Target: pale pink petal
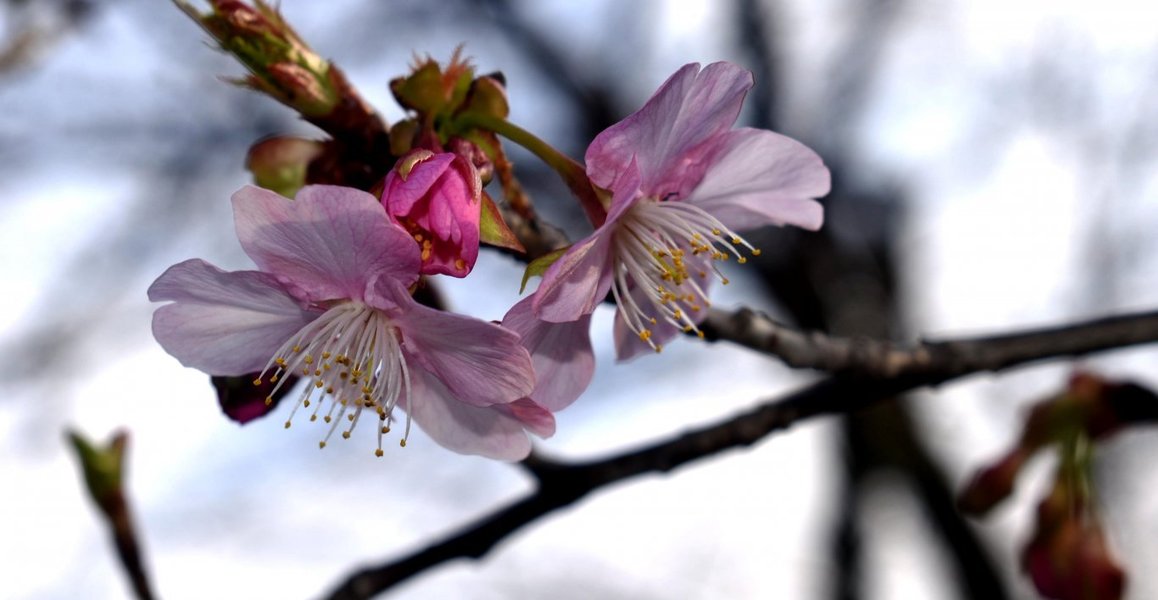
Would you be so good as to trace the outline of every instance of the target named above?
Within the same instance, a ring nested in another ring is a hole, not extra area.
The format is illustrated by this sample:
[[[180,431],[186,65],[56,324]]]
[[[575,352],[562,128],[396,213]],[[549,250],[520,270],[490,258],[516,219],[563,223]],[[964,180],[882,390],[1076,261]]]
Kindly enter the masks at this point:
[[[523,427],[540,438],[548,438],[554,435],[556,428],[555,418],[551,411],[529,398],[524,398],[508,404],[496,404],[487,408],[496,411],[521,423]]]
[[[263,271],[273,274],[293,292],[310,301],[319,301],[339,298],[360,300],[370,278],[377,275],[390,277],[408,286],[417,280],[419,265],[419,253],[417,245],[407,232],[389,221],[382,206],[372,195],[356,189],[336,186],[306,186],[293,201],[261,188],[246,186],[232,196],[238,238],[246,252]]]
[[[175,301],[158,309],[153,316],[153,332],[160,345],[184,365],[215,375],[240,375],[261,370],[280,345],[316,317],[317,313],[305,311],[274,277],[257,271],[226,272],[196,258],[172,266],[153,283],[148,292],[151,301]]]
[[[545,272],[539,287],[533,296],[533,307],[537,317],[550,322],[569,322],[591,313],[606,296],[612,283],[612,266],[610,246],[612,230],[606,225],[589,237],[573,246]]]
[[[520,335],[522,345],[530,352],[537,383],[529,398],[551,411],[561,410],[576,400],[588,386],[594,374],[595,362],[589,332],[591,318],[589,314],[575,321],[563,323],[551,323],[534,317],[532,307],[532,297],[528,297],[516,304],[503,318],[502,326]]]
[[[588,148],[585,157],[588,175],[597,186],[609,188],[633,157],[638,161],[642,179],[642,188],[648,195],[675,193],[682,196],[697,183],[705,167],[705,154],[710,154],[711,139],[729,129],[737,118],[744,98],[753,81],[751,73],[731,63],[712,63],[702,70],[697,63],[686,65],[669,78],[641,109],[599,134]]]
[[[480,406],[509,402],[529,395],[534,388],[535,377],[529,354],[521,345],[517,334],[496,324],[465,316],[433,309],[419,304],[393,280],[379,279],[368,294],[368,302],[375,307],[385,307],[393,322],[403,335],[403,349],[407,356],[438,377],[460,402]]]
[[[531,443],[524,429],[524,423],[517,418],[491,407],[469,406],[454,399],[455,395],[440,382],[439,377],[415,368],[412,372],[412,386],[410,398],[401,400],[400,404],[419,427],[436,442],[446,448],[459,453],[478,455],[499,460],[516,461],[525,458],[531,450]],[[541,423],[537,428],[546,429]]]
[[[613,193],[609,210],[601,229],[608,229],[629,209],[644,196],[640,188],[640,174],[636,161],[634,157],[611,185],[610,189]]]
[[[713,215],[728,227],[736,229],[750,229],[768,224],[796,226],[811,230],[819,229],[823,221],[823,207],[813,199],[827,194],[830,187],[830,175],[821,158],[809,148],[791,138],[765,130],[742,128],[720,136],[723,150],[697,187],[686,200]]]

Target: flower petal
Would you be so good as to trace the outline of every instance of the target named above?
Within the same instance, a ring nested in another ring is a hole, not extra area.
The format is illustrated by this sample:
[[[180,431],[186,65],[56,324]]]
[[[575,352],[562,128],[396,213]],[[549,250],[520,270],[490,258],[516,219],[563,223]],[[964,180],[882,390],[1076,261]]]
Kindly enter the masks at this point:
[[[711,139],[731,128],[738,115],[744,98],[753,83],[751,73],[731,63],[717,62],[701,70],[699,63],[685,65],[665,82],[641,109],[599,134],[588,148],[585,158],[588,174],[597,186],[609,188],[633,156],[638,160],[642,178],[642,189],[649,195],[675,193],[683,197],[698,182],[706,167],[705,154],[711,154]]]
[[[813,199],[827,194],[830,188],[830,173],[819,156],[803,144],[785,136],[765,130],[743,128],[721,135],[721,151],[699,185],[686,200],[714,216],[730,228],[746,230],[765,225],[793,225],[811,230],[819,229],[823,221],[823,207]]]
[[[575,321],[563,323],[551,323],[534,317],[532,307],[533,297],[528,297],[516,304],[503,318],[502,326],[520,335],[522,344],[530,353],[537,383],[529,398],[550,411],[562,410],[573,402],[583,393],[590,383],[594,373],[595,361],[589,332],[591,319],[590,313]]]
[[[527,430],[541,438],[548,438],[554,435],[556,428],[555,418],[552,412],[538,403],[528,398],[523,398],[507,404],[496,404],[487,408],[508,417],[515,419]]]
[[[552,322],[569,322],[590,314],[606,296],[612,283],[611,238],[613,231],[609,226],[614,222],[609,220],[604,226],[587,238],[574,245],[544,273],[542,281],[532,298],[534,312],[538,318]]]
[[[394,324],[403,334],[403,349],[407,357],[438,377],[458,401],[477,406],[506,403],[529,395],[534,388],[535,378],[530,356],[520,343],[518,335],[496,324],[465,316],[429,308],[418,303],[396,282],[387,278],[378,279],[369,294],[371,304],[397,307],[387,310]]]
[[[525,458],[531,450],[531,443],[525,431],[523,422],[510,414],[496,409],[499,405],[487,407],[470,406],[454,399],[455,394],[448,390],[437,376],[416,368],[412,372],[411,396],[401,402],[403,408],[425,433],[442,446],[459,453],[478,455],[501,460],[516,461]],[[546,429],[537,424],[538,429]]]
[[[302,309],[298,303],[272,275],[255,271],[226,272],[202,260],[194,259],[172,266],[153,283],[148,292],[151,301],[175,301],[158,309],[153,316],[153,334],[162,347],[184,365],[215,375],[240,375],[261,370],[280,345],[318,315]]]
[[[304,187],[293,201],[261,188],[246,186],[232,196],[238,236],[245,251],[263,271],[273,274],[295,294],[306,300],[317,301],[341,298],[361,300],[370,278],[376,275],[385,275],[408,286],[418,278],[419,256],[417,245],[407,232],[388,220],[384,208],[371,194],[352,188],[319,185]]]

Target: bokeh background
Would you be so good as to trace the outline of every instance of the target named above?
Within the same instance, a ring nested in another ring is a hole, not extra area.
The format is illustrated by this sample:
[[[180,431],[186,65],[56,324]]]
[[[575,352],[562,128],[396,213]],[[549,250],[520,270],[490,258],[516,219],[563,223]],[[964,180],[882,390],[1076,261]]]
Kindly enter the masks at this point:
[[[385,87],[419,53],[445,60],[461,42],[481,72],[505,72],[515,121],[578,158],[592,135],[637,107],[684,62],[730,60],[755,71],[757,82],[740,121],[794,136],[818,150],[835,173],[826,229],[820,234],[774,231],[758,234],[766,260],[728,273],[735,283],[717,294],[720,306],[751,305],[802,327],[907,340],[977,334],[1158,306],[1158,6],[1141,1],[856,0],[784,1],[283,1],[285,16],[320,54],[335,60],[391,122],[402,116]],[[355,566],[404,554],[525,493],[531,484],[515,467],[445,451],[420,434],[379,460],[361,437],[317,451],[321,429],[304,422],[286,432],[277,417],[241,428],[220,415],[206,376],[181,367],[152,341],[145,288],[171,263],[198,256],[231,270],[250,267],[233,234],[228,195],[248,180],[242,162],[248,146],[263,135],[314,132],[275,102],[219,81],[242,70],[206,44],[206,36],[169,3],[150,0],[8,0],[0,5],[0,334],[0,598],[121,598],[129,591],[63,442],[67,426],[101,439],[120,427],[131,431],[129,480],[154,582],[164,598],[317,598]],[[1031,514],[1053,468],[1049,458],[1035,461],[1013,497],[985,520],[964,522],[950,507],[951,495],[969,473],[1009,445],[1027,405],[1061,386],[1074,363],[1056,362],[996,376],[977,376],[851,417],[811,422],[747,449],[606,489],[510,537],[481,563],[449,563],[395,589],[400,598],[966,598],[989,580],[1012,598],[1034,597],[1017,568],[1017,552],[1031,532]],[[559,432],[541,450],[559,458],[595,457],[735,413],[813,378],[736,347],[682,342],[625,366],[613,363],[609,311],[596,313],[598,373],[585,398],[558,416]],[[1129,598],[1158,598],[1158,471],[1152,464],[1158,432],[1138,430],[1099,448],[1097,480],[1108,533],[1130,576]],[[516,299],[521,265],[487,252],[472,277],[444,288],[455,310],[497,319]],[[552,174],[518,152],[518,170],[543,212],[576,236],[586,233],[580,214]],[[1142,347],[1080,362],[1105,374],[1158,385],[1158,351]]]

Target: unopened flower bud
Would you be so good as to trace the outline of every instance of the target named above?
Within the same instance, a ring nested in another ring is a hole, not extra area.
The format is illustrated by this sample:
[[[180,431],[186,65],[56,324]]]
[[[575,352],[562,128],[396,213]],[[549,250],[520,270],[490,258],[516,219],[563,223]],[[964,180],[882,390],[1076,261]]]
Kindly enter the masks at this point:
[[[382,201],[390,218],[411,233],[421,250],[421,273],[426,274],[444,274],[464,278],[471,270],[478,257],[482,184],[477,171],[469,161],[453,153],[436,154],[426,150],[417,150],[399,160],[395,168],[386,177],[382,197]]]
[[[230,419],[242,425],[264,416],[276,408],[283,396],[293,388],[298,378],[296,375],[288,374],[276,377],[264,376],[260,373],[251,373],[247,375],[235,376],[211,376],[211,382],[216,392],[219,405],[223,413]]]
[[[253,145],[250,149],[246,159],[246,168],[253,173],[255,184],[259,186],[276,192],[291,199],[306,182],[306,177],[310,163],[323,152],[323,146],[321,142],[294,137],[285,136],[265,139]]]
[[[452,113],[461,104],[469,89],[474,72],[469,60],[462,58],[461,46],[453,54],[449,63],[444,67],[429,57],[415,62],[410,75],[394,79],[390,83],[390,89],[398,103],[405,108],[417,112],[429,124],[434,115]]]
[[[203,13],[184,0],[177,0],[178,6],[216,39],[223,50],[236,56],[252,73],[251,77],[240,80],[243,84],[266,93],[308,117],[327,116],[339,103],[341,94],[331,76],[331,65],[312,50],[286,22],[275,8],[261,0],[255,0],[253,7],[237,0],[210,0],[210,11]]]
[[[459,137],[455,137],[450,139],[447,145],[447,150],[462,157],[471,163],[475,167],[484,186],[492,180],[494,173],[494,165],[491,160],[481,148],[471,141]]]
[[[1029,455],[1020,448],[1016,449],[1000,461],[977,472],[958,498],[958,507],[964,513],[976,515],[984,514],[1012,493],[1015,480],[1022,466]]]

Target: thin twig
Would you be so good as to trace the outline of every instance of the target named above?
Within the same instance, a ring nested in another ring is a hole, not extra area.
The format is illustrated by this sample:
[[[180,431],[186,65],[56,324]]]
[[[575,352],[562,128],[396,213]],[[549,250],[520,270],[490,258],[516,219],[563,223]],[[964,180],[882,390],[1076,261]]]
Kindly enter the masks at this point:
[[[381,565],[364,568],[350,575],[327,597],[336,600],[359,600],[369,598],[423,571],[456,558],[481,558],[509,534],[555,510],[571,504],[595,489],[649,472],[668,472],[684,464],[732,448],[751,445],[766,436],[813,417],[853,412],[904,392],[984,371],[998,371],[1026,363],[1158,341],[1158,312],[1116,317],[1007,335],[923,344],[879,363],[879,356],[863,364],[876,365],[858,374],[833,375],[785,397],[767,401],[751,411],[643,448],[603,459],[577,463],[562,463],[535,455],[522,464],[539,483],[534,493],[415,553]],[[889,378],[869,377],[877,367],[891,374]]]

